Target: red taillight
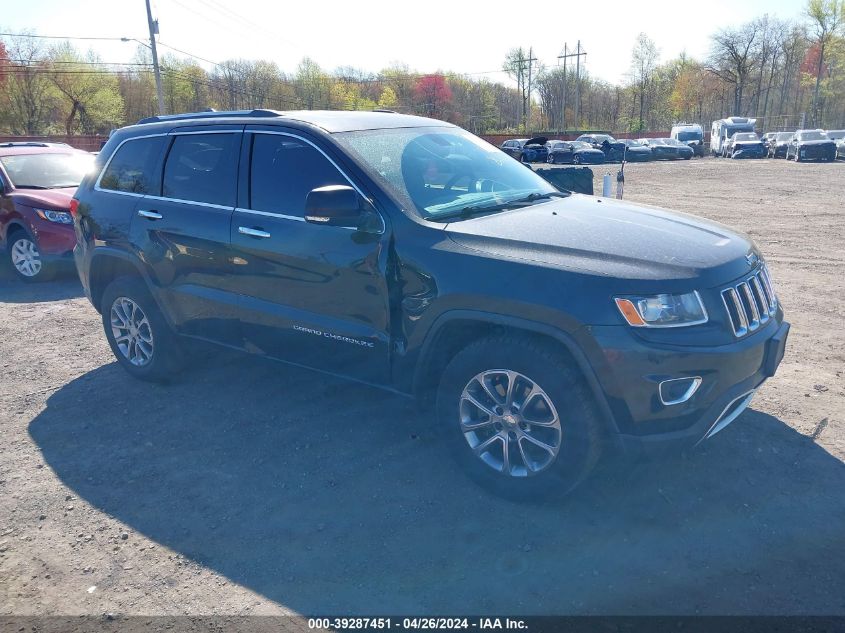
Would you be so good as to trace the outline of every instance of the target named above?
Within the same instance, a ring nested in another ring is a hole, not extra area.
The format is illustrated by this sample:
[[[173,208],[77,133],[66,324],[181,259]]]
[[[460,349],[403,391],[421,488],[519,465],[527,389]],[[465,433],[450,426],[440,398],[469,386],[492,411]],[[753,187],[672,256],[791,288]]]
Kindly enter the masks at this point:
[[[79,203],[79,202],[76,198],[72,198],[70,204],[70,211],[71,215],[76,216],[78,211]]]

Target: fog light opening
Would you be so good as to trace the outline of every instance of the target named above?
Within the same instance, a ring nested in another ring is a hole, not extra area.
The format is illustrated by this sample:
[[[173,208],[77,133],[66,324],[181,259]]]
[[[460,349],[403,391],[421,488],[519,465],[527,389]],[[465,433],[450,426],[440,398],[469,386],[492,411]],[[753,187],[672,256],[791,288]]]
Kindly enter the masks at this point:
[[[659,395],[661,403],[666,406],[681,404],[688,401],[694,394],[702,383],[702,377],[694,376],[696,377],[687,377],[662,381],[659,385]]]

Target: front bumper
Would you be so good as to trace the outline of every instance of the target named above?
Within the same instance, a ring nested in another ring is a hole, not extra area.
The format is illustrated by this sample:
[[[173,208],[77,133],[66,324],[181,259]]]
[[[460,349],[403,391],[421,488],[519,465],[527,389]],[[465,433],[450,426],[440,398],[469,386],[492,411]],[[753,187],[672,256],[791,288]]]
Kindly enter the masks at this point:
[[[797,151],[801,160],[812,160],[831,159],[835,157],[836,149],[835,147],[825,146],[814,146],[798,146]]]
[[[790,326],[786,322],[774,319],[753,334],[729,344],[713,347],[656,345],[643,340],[625,326],[607,326],[590,328],[597,351],[602,357],[594,361],[597,377],[617,426],[619,446],[627,452],[659,450],[665,447],[691,446],[716,433],[733,421],[750,400],[750,395],[774,374],[782,359]],[[701,385],[688,401],[667,405],[660,400],[659,382],[680,377],[701,377]]]
[[[39,251],[42,257],[47,260],[62,260],[69,259],[76,242],[76,237],[73,225],[53,223],[36,217],[30,221],[30,228],[37,242]]]
[[[741,147],[732,152],[732,158],[738,159],[739,158],[764,158],[766,155],[766,151],[762,147],[748,148],[743,148]]]

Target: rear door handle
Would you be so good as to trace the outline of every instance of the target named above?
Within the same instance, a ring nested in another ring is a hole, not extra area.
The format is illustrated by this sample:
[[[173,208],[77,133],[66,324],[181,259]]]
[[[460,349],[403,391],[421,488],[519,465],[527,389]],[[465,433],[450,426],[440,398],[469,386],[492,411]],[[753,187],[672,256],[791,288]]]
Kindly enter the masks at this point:
[[[262,230],[240,226],[238,230],[240,234],[258,238],[270,238],[271,234],[268,232]]]
[[[138,210],[137,215],[141,217],[154,220],[162,219],[163,218],[162,214],[152,210]]]

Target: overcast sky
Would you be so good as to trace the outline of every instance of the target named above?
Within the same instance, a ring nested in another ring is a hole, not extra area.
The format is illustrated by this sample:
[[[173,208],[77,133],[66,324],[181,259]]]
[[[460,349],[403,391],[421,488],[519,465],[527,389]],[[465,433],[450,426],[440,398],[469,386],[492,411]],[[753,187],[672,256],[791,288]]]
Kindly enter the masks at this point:
[[[638,32],[645,32],[657,43],[664,61],[684,51],[699,59],[707,54],[710,33],[719,28],[743,22],[766,13],[783,18],[802,18],[805,0],[644,0],[575,2],[566,0],[524,2],[492,0],[474,1],[331,0],[291,1],[243,0],[153,0],[153,11],[160,23],[160,41],[214,62],[229,58],[267,59],[277,62],[284,71],[292,72],[301,58],[311,56],[326,70],[348,65],[375,72],[396,60],[419,72],[448,70],[507,81],[499,70],[510,47],[533,46],[536,58],[548,66],[555,65],[566,41],[573,48],[579,38],[587,55],[584,59],[589,73],[612,82],[621,81],[628,69],[631,50]],[[25,0],[6,1],[0,17],[2,31],[32,30],[43,35],[147,38],[144,0]],[[132,43],[79,41],[76,46],[98,50],[105,62],[128,62],[136,50]]]

